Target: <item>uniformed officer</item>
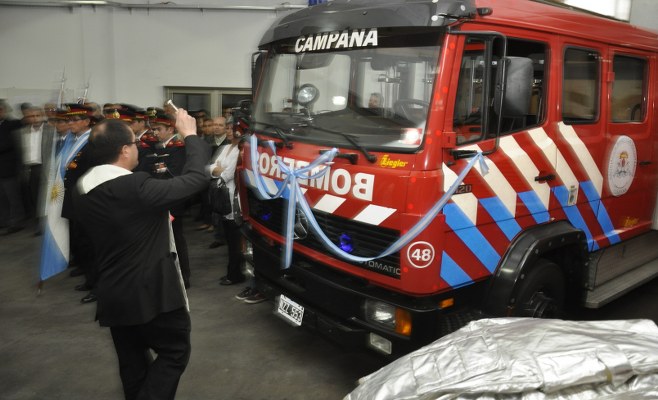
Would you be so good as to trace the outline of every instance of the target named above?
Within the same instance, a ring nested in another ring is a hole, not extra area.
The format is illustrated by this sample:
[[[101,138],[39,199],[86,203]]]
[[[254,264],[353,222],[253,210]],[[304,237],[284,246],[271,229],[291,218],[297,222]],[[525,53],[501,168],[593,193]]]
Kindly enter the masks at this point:
[[[64,177],[64,195],[61,216],[69,220],[69,232],[71,253],[77,264],[79,269],[85,276],[86,280],[83,284],[76,286],[76,290],[90,290],[90,293],[81,299],[82,304],[96,301],[96,296],[93,290],[97,279],[95,269],[93,265],[93,256],[91,243],[83,225],[74,218],[74,211],[72,203],[72,194],[78,179],[92,167],[93,163],[87,143],[91,128],[99,120],[92,107],[75,103],[65,105],[70,133],[69,143],[65,147],[67,153],[63,155],[66,166],[66,171]],[[75,275],[75,270],[70,274]]]
[[[181,175],[185,160],[185,142],[178,137],[175,132],[175,117],[158,108],[149,109],[149,123],[158,142],[154,147],[154,155],[151,162],[146,161],[150,168],[151,174],[157,178],[166,179]],[[185,209],[185,202],[171,208],[170,212],[174,218],[172,222],[172,228],[179,262],[186,289],[190,287],[190,269],[187,245],[183,232],[183,216]]]

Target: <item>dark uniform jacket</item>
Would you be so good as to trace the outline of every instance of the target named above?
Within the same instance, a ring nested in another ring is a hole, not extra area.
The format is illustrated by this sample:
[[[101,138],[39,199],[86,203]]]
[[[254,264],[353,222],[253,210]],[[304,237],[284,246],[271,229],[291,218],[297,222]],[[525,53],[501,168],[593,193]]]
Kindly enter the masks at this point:
[[[81,147],[73,158],[66,167],[64,178],[64,186],[65,190],[63,199],[61,216],[69,220],[73,219],[75,214],[72,202],[72,196],[76,185],[80,177],[90,169],[94,164],[88,147],[89,143],[88,142],[83,146]]]
[[[138,150],[138,157],[139,163],[137,167],[132,171],[136,172],[139,171],[150,172],[153,166],[153,163],[157,155],[155,152],[155,147],[158,142],[158,140],[150,130],[142,134],[137,144]]]
[[[163,147],[156,145],[153,150],[155,154],[154,163],[150,170],[152,176],[159,179],[170,179],[181,174],[186,161],[186,155],[185,142],[175,136]],[[173,205],[170,209],[171,214],[176,217],[182,216],[186,210],[186,206],[185,202],[181,202]],[[204,141],[204,149],[208,148]]]
[[[21,166],[21,151],[20,142],[16,141],[15,131],[21,127],[21,124],[19,120],[0,120],[0,178],[18,177]]]
[[[95,167],[83,178],[78,186],[74,200],[77,215],[86,225],[93,242],[99,276],[97,291],[97,318],[101,326],[126,326],[146,323],[159,314],[179,309],[185,305],[183,289],[170,247],[169,208],[207,185],[208,177],[204,170],[207,159],[206,144],[195,135],[186,138],[187,161],[180,176],[169,179],[156,179],[144,172],[129,173],[121,168],[112,166],[126,174],[102,182],[94,187],[88,188],[89,181],[93,182],[94,173],[108,165]]]

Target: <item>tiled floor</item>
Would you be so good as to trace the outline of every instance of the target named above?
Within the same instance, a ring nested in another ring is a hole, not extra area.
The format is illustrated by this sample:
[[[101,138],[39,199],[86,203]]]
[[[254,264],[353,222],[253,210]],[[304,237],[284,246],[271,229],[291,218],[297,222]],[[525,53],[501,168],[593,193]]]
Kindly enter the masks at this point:
[[[224,272],[226,248],[208,249],[212,234],[193,230],[195,222],[186,220],[193,275],[189,296],[191,305],[193,350],[190,362],[180,384],[177,398],[195,400],[211,399],[252,400],[340,399],[350,391],[358,378],[376,370],[384,364],[382,359],[367,352],[347,351],[305,330],[293,328],[273,315],[271,301],[249,306],[233,298],[243,286],[218,286],[218,279]],[[85,294],[72,290],[83,278],[69,278],[68,271],[47,281],[39,297],[36,290],[40,238],[33,236],[31,230],[24,231],[0,238],[0,398],[15,400],[36,399],[40,400],[121,399],[122,393],[109,331],[94,322],[95,305],[81,305],[78,300]],[[581,314],[586,319],[648,318],[658,322],[658,279],[602,309]]]

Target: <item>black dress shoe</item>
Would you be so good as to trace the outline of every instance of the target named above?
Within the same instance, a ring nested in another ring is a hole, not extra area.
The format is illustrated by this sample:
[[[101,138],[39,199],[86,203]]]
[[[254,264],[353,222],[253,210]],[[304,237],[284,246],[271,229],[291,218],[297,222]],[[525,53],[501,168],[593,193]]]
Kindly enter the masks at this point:
[[[85,304],[98,301],[97,300],[97,296],[93,293],[89,292],[91,293],[88,294],[80,300],[82,304]]]
[[[85,272],[82,268],[78,267],[76,267],[70,272],[70,276],[73,277],[80,276],[85,274]]]
[[[76,285],[74,289],[74,290],[79,291],[89,291],[93,288],[85,283],[81,283],[83,284]]]
[[[215,248],[225,245],[225,243],[223,242],[217,241],[213,241],[209,246],[208,248],[212,249]]]

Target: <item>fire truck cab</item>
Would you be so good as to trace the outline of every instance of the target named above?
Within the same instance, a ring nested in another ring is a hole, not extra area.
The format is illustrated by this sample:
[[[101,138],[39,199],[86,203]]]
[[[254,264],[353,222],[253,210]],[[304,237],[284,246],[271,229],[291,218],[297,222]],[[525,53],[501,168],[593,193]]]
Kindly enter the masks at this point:
[[[621,22],[544,1],[512,0],[335,0],[282,17],[265,34],[254,62],[256,92],[251,117],[251,139],[245,148],[239,201],[241,208],[240,222],[260,289],[275,300],[277,313],[292,324],[311,327],[344,343],[368,346],[388,355],[410,351],[483,316],[559,317],[574,307],[598,308],[658,275],[658,222],[656,218],[658,128],[656,120],[658,34]]]

